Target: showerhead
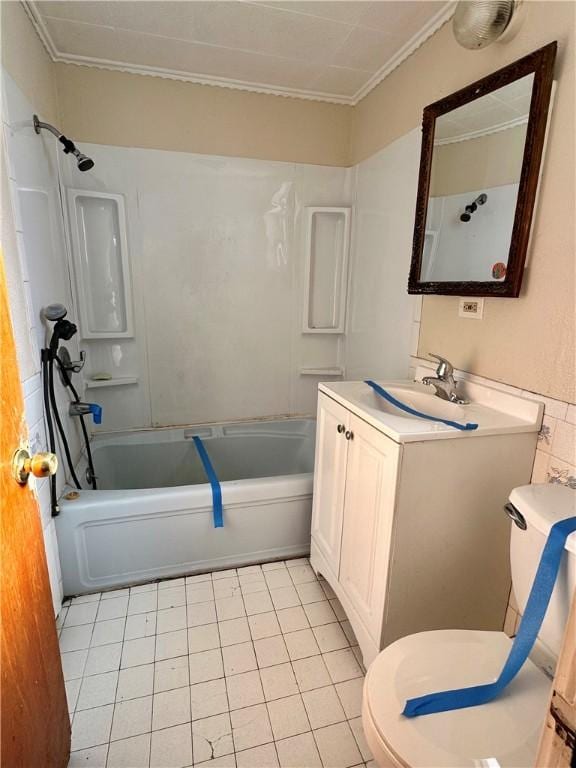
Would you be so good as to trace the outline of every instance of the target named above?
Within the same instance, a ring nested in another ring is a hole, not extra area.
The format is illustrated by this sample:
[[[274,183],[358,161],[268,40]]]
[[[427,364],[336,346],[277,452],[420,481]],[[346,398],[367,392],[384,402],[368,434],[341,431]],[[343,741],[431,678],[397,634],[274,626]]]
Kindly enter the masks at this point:
[[[45,319],[54,322],[62,319],[67,315],[67,310],[65,306],[59,303],[55,303],[47,306],[42,309],[42,314]]]
[[[94,161],[90,158],[78,150],[73,141],[69,139],[53,126],[47,123],[41,122],[37,115],[33,115],[33,124],[36,134],[40,134],[41,129],[45,129],[52,133],[60,142],[63,145],[65,154],[73,154],[77,161],[77,167],[82,172],[87,171],[94,167]]]
[[[46,321],[54,322],[54,326],[49,345],[51,352],[55,353],[61,339],[68,341],[77,333],[77,326],[70,321],[65,319],[67,314],[67,310],[65,306],[58,303],[47,305],[42,311],[42,316]]]
[[[465,206],[465,212],[460,215],[460,221],[467,223],[471,220],[471,215],[476,212],[478,206],[484,205],[487,200],[487,194],[481,193],[476,199],[469,204]]]
[[[94,162],[91,158],[76,150],[74,154],[77,160],[77,166],[80,171],[84,172],[89,170],[94,167]]]

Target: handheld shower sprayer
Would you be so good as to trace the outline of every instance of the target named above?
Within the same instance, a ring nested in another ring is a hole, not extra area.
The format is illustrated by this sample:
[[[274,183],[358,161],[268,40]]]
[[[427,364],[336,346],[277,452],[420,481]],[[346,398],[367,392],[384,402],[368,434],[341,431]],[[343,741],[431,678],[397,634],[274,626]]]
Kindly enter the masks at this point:
[[[33,116],[33,124],[35,132],[39,134],[42,129],[47,130],[55,136],[63,146],[63,150],[65,154],[73,154],[76,159],[78,169],[83,172],[89,170],[94,167],[94,161],[90,158],[78,150],[73,141],[69,139],[56,128],[48,123],[41,122],[35,113]]]
[[[77,326],[70,321],[65,319],[67,314],[67,310],[65,306],[61,304],[52,304],[42,309],[42,315],[45,320],[55,323],[53,329],[49,344],[49,349],[55,355],[61,339],[67,341],[71,339],[77,332]]]
[[[469,222],[473,213],[477,210],[478,206],[481,206],[485,204],[487,200],[487,194],[481,193],[476,199],[469,204],[465,206],[465,212],[460,215],[460,220],[463,222]]]

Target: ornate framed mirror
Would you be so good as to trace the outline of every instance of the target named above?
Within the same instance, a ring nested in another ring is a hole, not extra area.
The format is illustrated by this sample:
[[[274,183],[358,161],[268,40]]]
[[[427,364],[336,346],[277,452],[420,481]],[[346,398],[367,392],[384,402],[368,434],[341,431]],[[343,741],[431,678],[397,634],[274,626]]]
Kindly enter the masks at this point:
[[[553,42],[542,48],[478,81],[426,107],[423,114],[422,143],[412,256],[407,292],[417,294],[517,297],[520,291],[537,190],[550,102],[557,43]]]

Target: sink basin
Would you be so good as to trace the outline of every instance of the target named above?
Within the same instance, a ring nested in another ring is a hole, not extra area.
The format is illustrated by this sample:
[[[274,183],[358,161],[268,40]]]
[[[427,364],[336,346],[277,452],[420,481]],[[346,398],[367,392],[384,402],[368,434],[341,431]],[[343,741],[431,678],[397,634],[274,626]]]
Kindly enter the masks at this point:
[[[462,431],[438,421],[431,421],[401,410],[381,396],[363,381],[341,382],[320,384],[320,390],[339,402],[358,416],[382,431],[397,442],[408,442],[433,439],[464,438],[468,439],[490,434],[539,431],[542,419],[543,405],[535,401],[518,397],[502,391],[474,383],[466,382],[465,397],[471,401],[467,404],[458,404],[443,400],[436,395],[433,387],[410,381],[375,381],[400,402],[426,415],[463,424],[470,423],[479,424],[476,430]]]

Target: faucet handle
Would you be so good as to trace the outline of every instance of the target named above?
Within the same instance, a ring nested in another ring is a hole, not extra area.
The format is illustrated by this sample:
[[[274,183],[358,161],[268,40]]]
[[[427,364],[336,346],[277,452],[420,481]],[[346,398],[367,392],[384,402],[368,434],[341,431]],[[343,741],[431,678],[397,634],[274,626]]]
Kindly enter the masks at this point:
[[[433,353],[428,353],[429,357],[434,359],[438,361],[438,365],[437,367],[436,374],[438,378],[445,379],[453,375],[454,369],[452,364],[446,359],[440,356]]]

